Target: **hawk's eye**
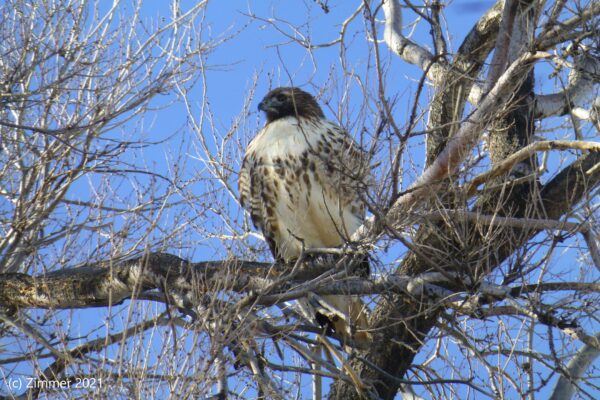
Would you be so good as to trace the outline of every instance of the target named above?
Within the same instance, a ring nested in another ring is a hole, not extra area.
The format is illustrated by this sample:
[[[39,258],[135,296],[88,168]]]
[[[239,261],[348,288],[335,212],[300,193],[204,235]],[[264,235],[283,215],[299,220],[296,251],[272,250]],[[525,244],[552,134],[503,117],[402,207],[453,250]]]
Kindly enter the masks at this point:
[[[285,94],[278,94],[276,97],[277,100],[281,102],[282,102],[286,101],[286,97],[287,98]]]

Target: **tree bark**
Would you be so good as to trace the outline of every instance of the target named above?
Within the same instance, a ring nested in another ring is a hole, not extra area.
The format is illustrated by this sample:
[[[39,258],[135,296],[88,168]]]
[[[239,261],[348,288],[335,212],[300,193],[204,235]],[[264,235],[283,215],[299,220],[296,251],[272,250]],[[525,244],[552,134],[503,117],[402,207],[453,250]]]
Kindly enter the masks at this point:
[[[376,307],[371,319],[371,326],[376,337],[370,351],[352,360],[351,365],[364,381],[372,382],[379,398],[394,399],[406,373],[444,309],[429,305],[417,298],[401,295],[384,296]],[[456,229],[439,224],[421,227],[414,245],[420,250],[419,255],[411,252],[395,273],[412,276],[430,270],[433,263],[438,270],[456,272],[471,277],[471,282],[478,282],[501,264],[540,230],[534,229],[500,228],[495,236],[502,239],[490,243],[473,224],[462,224],[464,236],[456,239]],[[490,182],[490,187],[478,201],[475,210],[481,213],[523,218],[538,213],[547,218],[559,218],[569,213],[590,189],[599,184],[600,172],[597,167],[590,174],[590,169],[600,161],[600,153],[594,152],[583,156],[541,188],[535,177],[517,185],[509,183],[515,176],[522,177],[532,173],[536,164],[534,158],[526,159],[514,173]],[[533,71],[530,67],[507,107],[499,113],[490,135],[490,158],[493,165],[530,143],[534,130],[534,116]],[[453,132],[464,107],[469,82],[479,71],[480,62],[475,61],[467,68],[457,69],[467,74],[466,81],[450,72],[444,82],[448,82],[435,96],[430,119],[434,125],[433,133],[428,140],[428,163],[433,162]],[[534,14],[528,2],[515,1],[505,15],[514,20],[504,27],[515,40],[507,48],[505,65],[509,65],[533,41]],[[329,399],[358,399],[362,397],[353,387],[339,380],[331,387]],[[485,59],[490,49],[489,38],[482,43],[481,52],[475,60]],[[462,203],[460,198],[446,198],[446,202]]]

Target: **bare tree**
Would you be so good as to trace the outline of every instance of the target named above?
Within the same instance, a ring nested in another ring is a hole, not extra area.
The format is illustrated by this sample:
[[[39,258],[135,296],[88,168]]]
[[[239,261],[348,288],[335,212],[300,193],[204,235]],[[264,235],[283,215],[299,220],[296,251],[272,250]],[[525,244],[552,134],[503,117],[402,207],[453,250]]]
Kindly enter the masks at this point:
[[[140,2],[131,11],[118,1],[111,5],[70,0],[25,2],[14,0],[1,6],[1,164],[0,315],[4,339],[0,367],[8,397],[60,396],[69,390],[69,396],[263,398],[329,397],[333,399],[452,398],[595,398],[600,391],[593,363],[600,351],[598,213],[600,103],[599,6],[596,2],[505,0],[490,6],[457,47],[445,15],[454,5],[432,0],[417,4],[392,0],[358,2],[328,43],[314,43],[309,27],[270,16],[246,14],[285,42],[278,46],[298,46],[316,61],[322,52],[336,52],[341,63],[330,82],[308,82],[323,104],[365,149],[374,171],[363,196],[371,214],[344,249],[321,249],[324,256],[301,259],[294,265],[272,264],[263,241],[239,207],[235,179],[244,148],[259,126],[249,110],[255,102],[253,85],[238,118],[224,131],[212,115],[206,81],[206,56],[214,46],[235,43],[235,36],[207,40],[203,34],[206,1],[185,9],[173,0],[170,20],[144,20]],[[357,294],[370,301],[372,347],[348,351],[296,308],[295,300],[327,294]],[[142,157],[155,138],[140,139],[146,118],[166,100],[184,106],[194,141],[179,141],[179,154],[193,154],[194,167],[182,155],[171,155],[173,168],[160,169]],[[420,80],[405,81],[411,90],[391,86],[398,63],[411,63],[421,70]],[[367,280],[353,272],[357,250],[369,253],[373,268]],[[80,334],[73,326],[93,307],[102,307],[102,319]],[[190,261],[196,248],[209,243],[216,251],[212,260]],[[350,54],[357,42],[367,51],[360,74]],[[430,35],[427,43],[413,40],[410,33],[425,26]],[[542,75],[554,79],[554,92],[536,83]],[[334,2],[316,1],[311,6],[327,14]],[[397,98],[403,90],[410,101],[405,111]],[[87,198],[80,195],[82,186],[92,189]],[[282,80],[295,85],[292,74]]]

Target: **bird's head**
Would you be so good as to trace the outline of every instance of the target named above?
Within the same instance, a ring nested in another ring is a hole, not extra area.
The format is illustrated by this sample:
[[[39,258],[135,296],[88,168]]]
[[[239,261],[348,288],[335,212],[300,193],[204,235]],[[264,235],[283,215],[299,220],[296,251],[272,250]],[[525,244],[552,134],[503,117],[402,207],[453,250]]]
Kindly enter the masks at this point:
[[[298,88],[290,87],[280,87],[270,91],[258,105],[258,109],[265,112],[267,118],[267,122],[271,122],[275,120],[289,116],[304,117],[324,118],[324,115],[320,107],[312,95]]]

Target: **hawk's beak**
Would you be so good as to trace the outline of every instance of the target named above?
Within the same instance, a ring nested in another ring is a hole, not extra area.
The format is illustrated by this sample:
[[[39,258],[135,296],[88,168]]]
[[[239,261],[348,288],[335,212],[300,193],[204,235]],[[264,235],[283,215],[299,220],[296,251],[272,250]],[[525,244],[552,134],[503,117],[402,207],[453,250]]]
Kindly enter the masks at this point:
[[[264,98],[258,105],[258,110],[265,112],[265,113],[272,112],[276,111],[279,104],[279,103],[276,99],[270,98]]]

